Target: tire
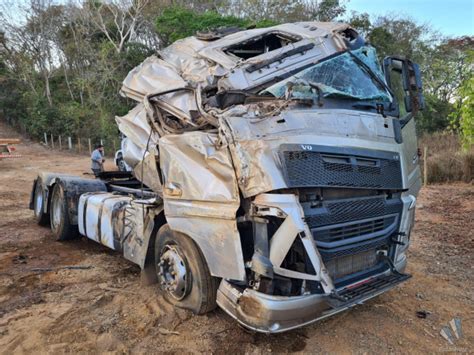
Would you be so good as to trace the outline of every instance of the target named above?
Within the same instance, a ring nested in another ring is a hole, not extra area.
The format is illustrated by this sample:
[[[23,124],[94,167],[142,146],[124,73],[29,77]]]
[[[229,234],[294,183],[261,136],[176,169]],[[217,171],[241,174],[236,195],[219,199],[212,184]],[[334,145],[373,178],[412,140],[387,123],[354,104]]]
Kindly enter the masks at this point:
[[[211,276],[205,258],[193,240],[189,237],[181,233],[171,230],[166,223],[158,232],[155,242],[155,265],[158,281],[165,298],[171,303],[178,307],[188,309],[192,311],[196,314],[203,314],[212,311],[216,306],[216,295],[218,284],[218,279]]]
[[[127,167],[123,158],[121,156],[118,161],[118,165],[119,171],[124,172],[128,172]]]
[[[44,212],[44,204],[47,203],[47,199],[45,197],[45,192],[42,186],[42,182],[41,178],[38,178],[35,183],[35,188],[33,204],[33,209],[35,218],[38,225],[45,226],[49,224],[50,218],[49,214]]]
[[[50,204],[50,225],[54,236],[57,241],[62,241],[71,239],[75,238],[78,234],[78,230],[77,226],[70,223],[69,217],[69,213],[67,203],[65,196],[64,189],[61,184],[57,183],[53,187]]]

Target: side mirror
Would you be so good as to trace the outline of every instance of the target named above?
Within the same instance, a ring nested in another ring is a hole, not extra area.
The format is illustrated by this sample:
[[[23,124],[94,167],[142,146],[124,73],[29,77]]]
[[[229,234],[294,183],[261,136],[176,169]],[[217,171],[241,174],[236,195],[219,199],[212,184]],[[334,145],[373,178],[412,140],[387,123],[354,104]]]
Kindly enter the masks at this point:
[[[424,98],[422,92],[422,83],[420,70],[417,64],[405,58],[393,56],[391,57],[386,57],[383,62],[383,67],[386,80],[389,86],[396,95],[398,91],[403,98],[406,112],[415,114],[420,110],[424,110]],[[393,78],[396,74],[401,79],[401,83],[397,83]],[[400,96],[398,99],[402,99]]]

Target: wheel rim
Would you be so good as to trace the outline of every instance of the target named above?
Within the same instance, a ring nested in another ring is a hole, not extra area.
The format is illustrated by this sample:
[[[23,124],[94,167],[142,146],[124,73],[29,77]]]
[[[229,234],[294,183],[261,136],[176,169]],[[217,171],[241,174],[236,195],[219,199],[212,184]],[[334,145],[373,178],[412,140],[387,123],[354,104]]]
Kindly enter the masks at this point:
[[[35,195],[35,199],[34,210],[36,216],[40,216],[42,212],[43,208],[43,195],[42,190],[38,184],[36,187]]]
[[[179,251],[176,245],[167,245],[163,248],[158,265],[158,272],[161,283],[161,287],[168,292],[168,294],[177,300],[181,300],[188,294],[189,288],[188,286],[190,278],[190,273],[188,269],[184,258]]]
[[[51,222],[53,229],[57,229],[61,222],[62,213],[61,202],[59,197],[57,193],[54,194],[52,201],[52,217]]]

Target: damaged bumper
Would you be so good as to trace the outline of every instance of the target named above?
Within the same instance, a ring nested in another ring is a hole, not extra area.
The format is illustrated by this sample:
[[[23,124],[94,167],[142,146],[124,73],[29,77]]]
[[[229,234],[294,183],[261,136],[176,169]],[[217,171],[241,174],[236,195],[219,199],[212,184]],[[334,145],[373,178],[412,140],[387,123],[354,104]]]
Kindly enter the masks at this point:
[[[339,290],[336,295],[316,294],[289,297],[268,295],[251,289],[241,290],[223,279],[217,293],[217,302],[219,306],[246,328],[263,333],[278,333],[301,327],[336,314],[360,304],[389,290],[412,276],[391,271],[375,276]],[[402,269],[406,266],[400,265]]]

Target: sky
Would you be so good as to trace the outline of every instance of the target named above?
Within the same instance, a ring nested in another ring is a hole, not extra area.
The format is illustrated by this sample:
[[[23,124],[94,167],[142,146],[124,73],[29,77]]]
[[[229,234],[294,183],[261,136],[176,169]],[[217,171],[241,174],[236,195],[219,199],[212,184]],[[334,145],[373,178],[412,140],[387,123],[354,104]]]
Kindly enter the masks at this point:
[[[352,11],[366,12],[372,15],[383,15],[391,12],[409,16],[420,23],[428,23],[436,30],[447,36],[451,36],[474,35],[474,0],[349,0],[347,7],[347,15]]]

